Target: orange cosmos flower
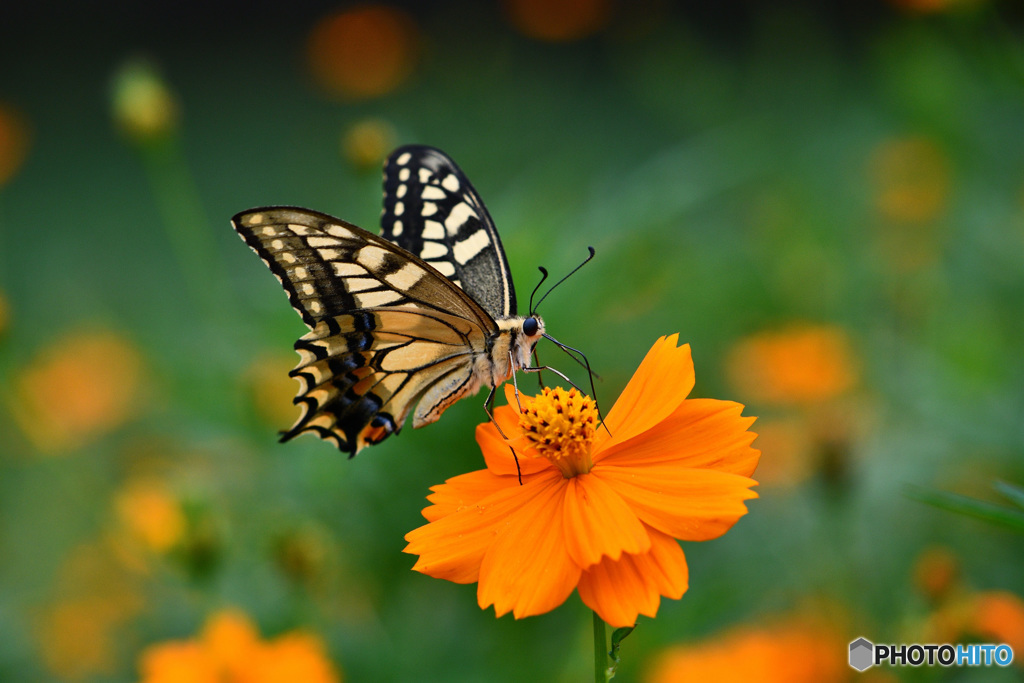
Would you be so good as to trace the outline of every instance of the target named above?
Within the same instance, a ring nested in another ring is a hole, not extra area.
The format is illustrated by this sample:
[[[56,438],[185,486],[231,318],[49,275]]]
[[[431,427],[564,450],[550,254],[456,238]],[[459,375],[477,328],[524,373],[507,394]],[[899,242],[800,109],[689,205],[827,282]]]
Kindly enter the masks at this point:
[[[256,628],[245,614],[234,610],[224,610],[210,617],[199,638],[183,641],[170,641],[151,646],[141,655],[142,683],[290,683],[297,680],[306,683],[340,683],[342,676],[328,658],[323,640],[312,634],[295,630],[270,641],[262,640]]]
[[[544,613],[560,605],[573,591],[608,624],[619,627],[634,625],[638,615],[655,616],[662,596],[679,599],[689,586],[685,555],[675,539],[698,541],[721,536],[747,511],[743,500],[755,497],[752,478],[760,453],[749,446],[756,435],[746,430],[756,418],[741,416],[743,405],[722,401],[686,398],[695,381],[689,345],[677,347],[678,334],[655,343],[605,420],[606,429],[598,424],[595,402],[574,390],[546,389],[538,397],[517,396],[506,386],[509,405],[496,409],[494,418],[509,441],[504,440],[493,423],[479,425],[476,434],[488,468],[459,476],[433,488],[432,505],[422,512],[430,523],[407,534],[405,551],[420,556],[413,570],[458,583],[478,582],[478,601],[482,609],[493,605],[498,617],[511,611],[516,618]],[[515,447],[522,473],[522,486],[509,446]]]

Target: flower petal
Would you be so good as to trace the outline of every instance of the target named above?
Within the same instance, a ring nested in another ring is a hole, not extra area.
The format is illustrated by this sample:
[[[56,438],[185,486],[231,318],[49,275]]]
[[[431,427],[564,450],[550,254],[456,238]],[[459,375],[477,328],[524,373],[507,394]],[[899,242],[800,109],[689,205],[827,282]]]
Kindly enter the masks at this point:
[[[549,476],[540,475],[521,488],[536,488],[536,494],[514,514],[502,520],[503,527],[484,557],[479,573],[478,602],[482,609],[493,604],[498,617],[512,611],[516,619],[549,611],[562,603],[572,593],[582,571],[566,550],[563,514],[567,482],[556,470]]]
[[[594,455],[595,463],[636,466],[643,466],[672,461],[683,467],[712,469],[748,476],[752,475],[761,452],[749,447],[757,435],[747,430],[756,418],[742,416],[743,405],[732,402],[709,399],[687,399],[668,417],[644,433]]]
[[[621,497],[630,505],[641,521],[678,539],[696,541],[716,538],[729,529],[747,510],[743,501],[758,495],[748,488],[757,484],[754,480],[735,474],[713,470],[682,468],[672,462],[641,467],[609,465],[603,463],[591,471],[610,484]]]
[[[472,472],[454,477],[442,484],[431,487],[432,493],[426,497],[433,504],[422,511],[423,516],[429,521],[435,521],[466,507],[476,504],[489,495],[503,488],[519,485],[516,480],[505,477],[500,477],[485,469]]]
[[[480,447],[489,471],[496,475],[502,475],[514,477],[517,484],[520,471],[523,476],[554,469],[548,460],[539,456],[533,447],[527,448],[528,440],[520,436],[517,416],[508,428],[506,418],[509,414],[518,415],[506,406],[501,406],[495,412],[495,416],[509,440],[504,440],[492,421],[480,424],[476,427],[476,439]],[[518,457],[518,469],[512,453],[511,447],[515,447]]]
[[[605,419],[606,430],[600,428],[595,436],[594,452],[598,452],[643,433],[674,412],[692,389],[695,381],[690,348],[688,344],[677,347],[678,333],[656,341],[632,377]]]
[[[616,560],[625,552],[634,554],[648,551],[650,544],[647,533],[643,525],[629,506],[609,485],[593,474],[584,474],[569,479],[565,501],[564,518],[567,550],[575,562],[584,569],[599,562],[604,555]]]
[[[498,490],[476,503],[409,532],[404,538],[409,543],[402,551],[421,556],[412,569],[433,577],[447,579],[457,583],[470,583],[477,580],[483,558],[499,531],[507,522],[506,518],[528,505],[532,499],[547,490],[551,483],[562,478],[558,472],[552,471],[550,477],[538,478],[521,486],[516,483]]]
[[[579,579],[578,592],[583,602],[600,616],[605,622],[614,627],[625,627],[634,625],[639,614],[652,617],[656,615],[662,595],[674,599],[679,599],[688,588],[688,570],[682,549],[673,538],[654,529],[648,529],[651,545],[649,552],[634,555],[625,553],[617,562],[606,557],[598,564],[585,570]]]

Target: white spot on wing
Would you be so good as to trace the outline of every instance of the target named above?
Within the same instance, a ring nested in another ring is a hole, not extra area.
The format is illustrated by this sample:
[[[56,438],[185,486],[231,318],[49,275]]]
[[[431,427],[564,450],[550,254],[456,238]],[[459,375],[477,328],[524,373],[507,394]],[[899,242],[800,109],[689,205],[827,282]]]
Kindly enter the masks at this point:
[[[410,170],[407,168],[402,168],[399,173],[399,180],[404,182],[408,180],[410,176]]]
[[[448,251],[445,245],[440,242],[425,240],[420,255],[420,257],[424,259],[428,259],[441,257],[447,255]]]
[[[400,198],[404,197],[407,191],[407,185],[403,184],[398,186],[396,190],[396,197]]]
[[[268,227],[263,228],[262,233],[263,235],[268,236],[273,236],[276,234],[276,230],[272,227],[270,226],[266,226]]]
[[[349,229],[343,226],[335,224],[328,224],[325,229],[328,233],[337,237],[350,238],[353,236],[353,232]]]
[[[422,234],[423,238],[437,240],[445,238],[445,230],[443,225],[437,221],[427,220],[424,223],[424,228]]]
[[[364,308],[387,305],[393,303],[401,298],[401,294],[391,290],[382,290],[384,291],[362,293],[354,295],[359,307]]]
[[[398,236],[402,234],[404,226],[401,220],[394,220],[392,227],[392,232],[394,236]]]
[[[448,233],[454,235],[463,224],[470,218],[477,218],[477,214],[473,210],[467,203],[463,202],[456,205],[451,211],[445,222]]]
[[[388,284],[398,289],[407,290],[411,288],[421,279],[424,271],[418,266],[410,262],[394,273],[388,275],[384,278]]]
[[[280,250],[284,248],[284,244],[282,240],[276,239],[271,242],[271,247],[276,250]]]
[[[422,192],[423,199],[431,199],[436,200],[441,199],[445,199],[447,195],[444,190],[439,187],[433,186],[426,186]]]
[[[315,288],[309,283],[303,283],[301,286],[301,290],[303,294],[311,296],[315,294]]]
[[[306,305],[312,313],[319,313],[322,309],[322,305],[317,300],[311,300]]]
[[[418,173],[418,177],[420,182],[424,184],[429,182],[433,176],[432,172],[428,169],[424,168],[420,168]]]
[[[294,278],[298,280],[303,280],[308,279],[308,272],[305,267],[299,267],[295,268],[294,273]]]
[[[411,153],[405,152],[397,158],[395,163],[398,165],[404,165],[408,163],[411,158]]]
[[[293,254],[289,252],[284,252],[286,253],[281,254],[281,258],[284,262],[289,264],[294,263],[298,260]]]
[[[310,247],[316,248],[337,246],[339,243],[337,239],[327,236],[312,236],[308,238],[307,243]]]
[[[365,276],[367,271],[357,263],[340,262],[336,262],[332,263],[335,274],[340,277],[352,277]]]
[[[482,229],[477,231],[465,239],[454,244],[453,249],[455,260],[460,264],[465,264],[487,247],[490,243],[490,239],[488,233]]]
[[[447,261],[438,261],[431,264],[442,274],[449,278],[455,274],[455,268],[453,264]]]
[[[457,192],[460,185],[457,177],[453,174],[450,174],[445,177],[441,183],[443,187],[451,192]]]
[[[383,264],[387,251],[379,246],[369,245],[360,249],[357,256],[358,262],[371,272],[377,269]]]
[[[264,218],[263,214],[258,213],[250,215],[245,222],[249,225],[254,225],[262,223]]]
[[[328,261],[332,261],[340,258],[340,251],[335,249],[319,249],[318,253],[323,260]]]
[[[394,210],[394,214],[397,216],[401,216],[404,212],[404,202],[398,201],[395,205]]]
[[[424,202],[422,207],[421,214],[423,216],[430,216],[437,212],[437,205],[431,202]]]

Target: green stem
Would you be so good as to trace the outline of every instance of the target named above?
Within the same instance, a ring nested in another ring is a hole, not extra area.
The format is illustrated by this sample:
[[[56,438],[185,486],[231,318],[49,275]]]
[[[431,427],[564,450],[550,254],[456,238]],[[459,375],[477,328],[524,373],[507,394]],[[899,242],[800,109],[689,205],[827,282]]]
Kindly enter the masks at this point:
[[[156,140],[144,141],[139,148],[160,216],[174,255],[192,299],[207,316],[216,317],[231,309],[226,300],[228,290],[216,257],[216,247],[197,187],[192,177],[178,139],[172,136]]]
[[[607,683],[608,679],[607,675],[608,669],[608,653],[606,636],[605,623],[594,611],[593,619],[594,653],[595,679],[596,683]]]

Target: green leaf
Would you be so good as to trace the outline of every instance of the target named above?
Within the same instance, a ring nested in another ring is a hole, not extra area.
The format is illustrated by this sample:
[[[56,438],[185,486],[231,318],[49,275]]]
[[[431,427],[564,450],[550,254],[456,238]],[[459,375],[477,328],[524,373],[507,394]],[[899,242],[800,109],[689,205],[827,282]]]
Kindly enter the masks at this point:
[[[1024,533],[1024,513],[1014,508],[1007,507],[961,495],[943,491],[938,491],[910,485],[906,487],[906,495],[914,499],[948,511],[966,515],[981,520],[1009,528],[1020,533]],[[1011,492],[1010,496],[1016,502],[1015,495]]]
[[[616,673],[618,665],[620,662],[619,652],[621,641],[625,639],[635,629],[635,625],[630,627],[624,627],[616,629],[612,634],[611,639],[611,650],[609,653],[612,663],[608,671],[608,680],[614,677]]]
[[[1024,509],[1024,488],[1006,482],[998,481],[994,483],[994,488],[1011,501],[1020,507]]]

